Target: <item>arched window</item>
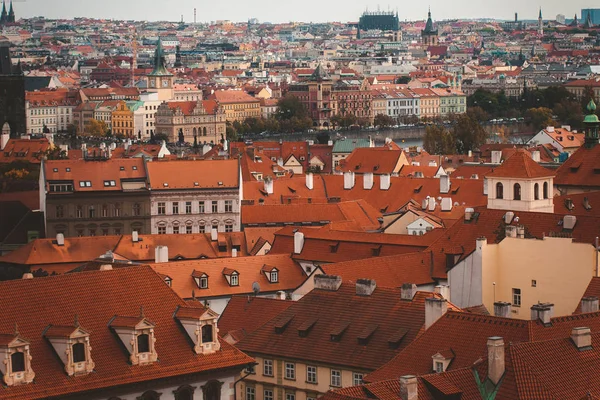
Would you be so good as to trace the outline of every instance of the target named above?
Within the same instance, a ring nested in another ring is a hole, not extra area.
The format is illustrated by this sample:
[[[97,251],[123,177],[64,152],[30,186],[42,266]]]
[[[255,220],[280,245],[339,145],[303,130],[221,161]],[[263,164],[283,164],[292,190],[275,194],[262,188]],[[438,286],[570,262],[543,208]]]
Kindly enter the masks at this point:
[[[187,385],[185,385],[178,388],[178,389],[173,392],[175,396],[175,400],[193,400],[195,388],[191,386]]]
[[[549,185],[548,187],[548,182],[544,182],[543,187],[543,197],[544,199],[548,199],[549,197],[548,191]]]
[[[203,136],[207,136],[207,128],[205,127],[203,127]]]
[[[206,325],[202,326],[202,343],[208,343],[213,342],[213,327],[210,323]]]
[[[535,183],[534,188],[534,198],[535,200],[539,200],[539,184],[537,183]]]
[[[499,199],[503,199],[503,187],[502,183],[498,182],[496,185],[496,198]]]
[[[141,334],[137,337],[138,349],[138,353],[143,353],[150,352],[149,334]]]
[[[515,183],[514,186],[514,197],[513,195],[514,200],[521,200],[521,187],[519,183]]]
[[[11,361],[12,371],[13,373],[17,372],[21,372],[25,371],[25,356],[23,352],[16,352],[12,354],[11,355]]]
[[[203,400],[220,400],[221,394],[221,389],[222,383],[218,381],[214,380],[212,380],[202,387],[203,393]]]
[[[152,390],[150,390],[145,392],[139,397],[137,398],[140,400],[159,400],[161,395],[161,394],[158,393]]]

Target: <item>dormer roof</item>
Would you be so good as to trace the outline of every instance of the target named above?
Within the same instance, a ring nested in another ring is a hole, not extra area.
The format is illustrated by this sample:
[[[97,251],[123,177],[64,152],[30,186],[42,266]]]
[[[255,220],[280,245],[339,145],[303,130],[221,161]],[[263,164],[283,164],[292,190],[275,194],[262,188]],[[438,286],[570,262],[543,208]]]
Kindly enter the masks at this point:
[[[53,325],[49,325],[45,331],[43,336],[50,338],[71,338],[77,336],[82,336],[89,335],[89,332],[79,326],[67,326]]]
[[[155,324],[150,321],[142,316],[135,317],[121,316],[116,316],[110,321],[109,326],[112,328],[119,328],[142,329],[155,327]]]
[[[486,177],[504,178],[527,179],[543,178],[554,177],[555,173],[541,166],[531,158],[531,154],[522,149],[519,149],[497,168],[486,174]]]
[[[214,319],[219,317],[219,314],[208,308],[204,307],[186,307],[182,306],[177,309],[175,316],[179,319]]]
[[[13,333],[15,334],[0,334],[0,347],[17,347],[21,345],[25,345],[29,344],[29,342],[23,338],[17,333]]]

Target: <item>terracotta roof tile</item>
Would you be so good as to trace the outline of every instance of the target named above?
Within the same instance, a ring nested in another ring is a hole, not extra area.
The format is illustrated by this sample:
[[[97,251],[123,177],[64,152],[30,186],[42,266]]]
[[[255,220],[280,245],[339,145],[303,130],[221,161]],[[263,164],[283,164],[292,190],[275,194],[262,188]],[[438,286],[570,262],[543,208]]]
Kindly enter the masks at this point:
[[[541,166],[531,158],[530,153],[521,149],[517,149],[514,154],[507,159],[498,167],[491,172],[486,174],[486,177],[499,177],[520,178],[529,179],[534,178],[553,177],[556,173]]]
[[[196,161],[182,160],[175,161],[156,161],[147,163],[148,174],[151,190],[169,190],[178,189],[235,188],[239,187],[239,168],[237,160],[200,160]]]
[[[233,296],[222,313],[219,319],[219,327],[220,335],[223,336],[233,331],[244,331],[243,336],[253,332],[291,306],[293,302],[289,301],[259,297]],[[237,340],[241,339],[238,335]]]

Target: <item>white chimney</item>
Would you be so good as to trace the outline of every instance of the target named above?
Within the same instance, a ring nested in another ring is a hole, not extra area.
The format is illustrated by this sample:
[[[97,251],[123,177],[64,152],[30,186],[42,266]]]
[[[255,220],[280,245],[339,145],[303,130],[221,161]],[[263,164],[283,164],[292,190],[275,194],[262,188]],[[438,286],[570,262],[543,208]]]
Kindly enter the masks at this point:
[[[286,299],[286,295],[285,291],[279,291],[278,290],[277,295],[280,300],[284,300]]]
[[[218,232],[217,228],[212,228],[211,231],[211,241],[217,241],[218,239]]]
[[[168,261],[168,247],[166,246],[156,246],[155,251],[155,263],[167,263]]]
[[[474,208],[467,208],[465,209],[465,213],[464,220],[467,221],[471,221],[472,217],[475,212]]]
[[[391,178],[390,174],[382,174],[384,175],[380,175],[380,190],[389,190],[391,185]]]
[[[451,185],[450,178],[449,176],[445,174],[440,176],[440,193],[445,194],[449,193]]]
[[[548,133],[552,133],[556,131],[555,130],[554,126],[548,126],[546,129],[546,130]]]
[[[541,159],[540,152],[541,151],[533,151],[532,154],[532,158],[535,162],[539,163]]]
[[[417,285],[410,283],[403,283],[401,289],[401,299],[403,300],[407,300],[411,301],[415,295],[417,291]]]
[[[428,203],[428,207],[429,211],[435,211],[436,205],[436,199],[433,197],[429,197]]]
[[[510,224],[512,221],[514,217],[514,213],[510,211],[509,211],[505,213],[504,219],[505,224]]]
[[[570,215],[565,215],[563,218],[563,228],[566,229],[571,230],[575,227],[577,220],[576,216]]]
[[[32,273],[24,273],[22,277],[22,279],[27,280],[32,279],[34,278]]]
[[[511,317],[511,304],[507,302],[495,302],[494,305],[494,315],[498,317],[509,318]]]
[[[588,350],[592,349],[592,342],[591,331],[589,327],[576,327],[572,329],[571,335],[571,339],[579,351]]]
[[[314,186],[314,177],[312,173],[307,173],[306,176],[306,186],[309,190],[313,190]]]
[[[494,385],[497,385],[500,380],[505,372],[505,351],[503,338],[495,336],[488,338],[487,344],[488,350],[488,377]]]
[[[64,246],[64,234],[60,233],[59,232],[56,236],[56,241],[58,246]]]
[[[425,329],[428,329],[432,325],[447,312],[447,300],[433,297],[425,299]]]
[[[333,141],[331,140],[329,140],[327,144],[329,145],[327,146],[333,146]]]
[[[294,253],[299,255],[302,251],[304,244],[305,239],[304,237],[304,233],[298,231],[294,233]]]
[[[483,182],[483,194],[487,196],[488,194],[488,181],[487,177],[484,177]]]
[[[472,151],[473,150],[469,150],[468,153],[468,157],[472,157],[473,156]]]
[[[4,150],[7,144],[10,139],[10,134],[8,133],[3,132],[1,133],[0,142],[0,150]]]
[[[232,248],[231,253],[231,257],[233,258],[237,257],[237,250],[236,248]]]
[[[81,149],[83,153],[85,153],[87,149],[87,147],[86,143],[82,143],[81,145]]]
[[[400,377],[400,400],[418,400],[418,381],[416,376],[412,375],[406,375]]]
[[[554,304],[548,303],[540,303],[534,304],[531,308],[531,321],[535,321],[539,319],[544,325],[548,325],[551,323],[551,319],[553,315]]]
[[[586,297],[582,298],[581,303],[581,312],[584,313],[598,312],[599,310],[599,298],[595,296],[588,296],[590,297]]]
[[[449,300],[450,293],[449,286],[445,285],[439,285],[434,288],[435,293],[437,293],[441,295],[444,299]]]
[[[136,243],[139,242],[139,236],[138,231],[132,231],[132,242]]]
[[[68,157],[68,154],[69,146],[65,144],[59,146],[60,150],[64,152],[66,157],[67,155]]]
[[[115,150],[117,146],[115,142],[114,142],[110,144],[110,148],[111,150]],[[164,141],[163,142],[164,144]]]
[[[451,198],[443,198],[441,202],[441,211],[452,211],[453,207],[453,203]]]
[[[352,172],[344,172],[344,188],[345,190],[349,190],[353,188],[355,184],[355,174]]]
[[[494,164],[500,164],[501,162],[502,156],[502,152],[500,151],[495,150],[491,152],[491,163]]]
[[[272,195],[274,191],[274,183],[271,177],[267,176],[264,180],[264,190],[268,195]]]
[[[368,173],[363,174],[363,188],[366,190],[371,190],[373,187],[373,173],[370,172]]]

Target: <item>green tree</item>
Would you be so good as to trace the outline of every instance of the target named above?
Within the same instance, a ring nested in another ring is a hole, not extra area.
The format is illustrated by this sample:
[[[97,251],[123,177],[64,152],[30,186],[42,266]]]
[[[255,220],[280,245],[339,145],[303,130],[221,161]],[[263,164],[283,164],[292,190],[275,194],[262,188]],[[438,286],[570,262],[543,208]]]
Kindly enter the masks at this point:
[[[584,113],[582,111],[580,103],[578,101],[565,98],[553,107],[553,112],[557,117],[561,124],[569,125],[573,129],[581,129],[583,126]]]
[[[544,107],[539,107],[537,108],[531,108],[526,111],[525,115],[533,129],[537,131],[556,124],[552,117],[553,114],[551,109]]]
[[[386,128],[391,126],[395,124],[393,118],[385,114],[377,114],[374,118],[374,125],[377,127],[382,128]]]
[[[431,154],[454,154],[456,151],[456,142],[453,134],[442,125],[431,125],[426,128],[423,144],[425,150]]]
[[[452,130],[453,135],[455,140],[456,150],[459,154],[465,154],[473,150],[477,149],[483,144],[485,144],[487,138],[487,134],[485,130],[479,122],[467,114],[463,114],[458,116]]]
[[[107,132],[108,132],[108,128],[105,122],[94,119],[90,119],[85,126],[85,134],[92,136],[102,137],[106,136]]]
[[[306,108],[300,100],[300,99],[295,96],[289,94],[279,100],[278,105],[276,116],[278,120],[289,120],[295,117],[301,119],[307,117],[308,115]]]

